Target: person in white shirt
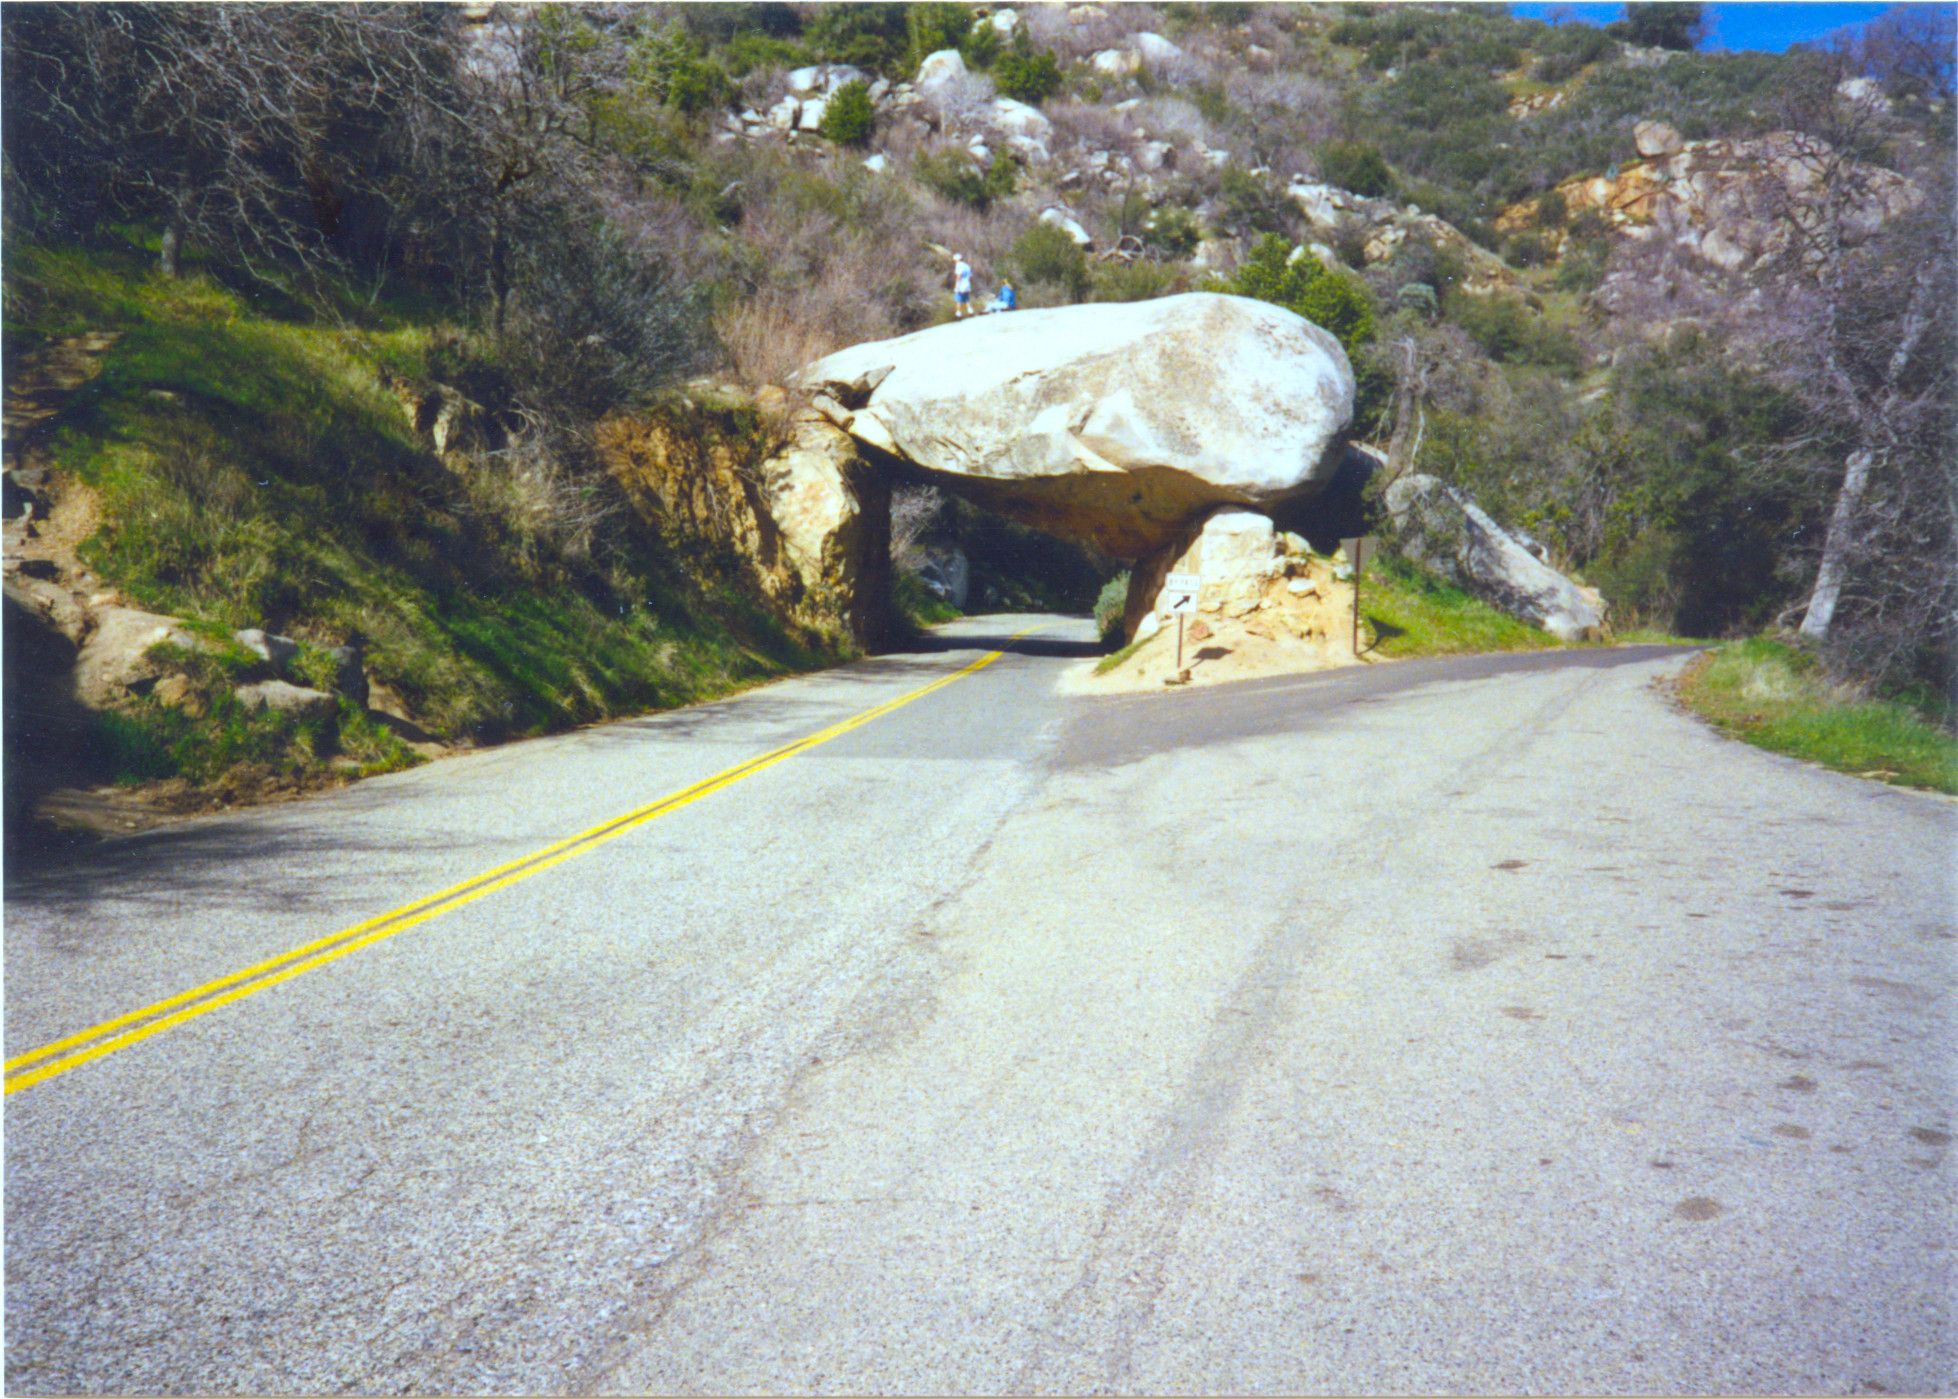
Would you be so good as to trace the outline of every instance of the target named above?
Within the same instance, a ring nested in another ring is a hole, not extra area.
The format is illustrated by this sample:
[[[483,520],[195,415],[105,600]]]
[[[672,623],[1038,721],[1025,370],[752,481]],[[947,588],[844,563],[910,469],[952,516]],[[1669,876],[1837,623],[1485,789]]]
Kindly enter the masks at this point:
[[[971,301],[972,279],[972,270],[961,254],[954,253],[954,270],[955,319],[972,314]]]

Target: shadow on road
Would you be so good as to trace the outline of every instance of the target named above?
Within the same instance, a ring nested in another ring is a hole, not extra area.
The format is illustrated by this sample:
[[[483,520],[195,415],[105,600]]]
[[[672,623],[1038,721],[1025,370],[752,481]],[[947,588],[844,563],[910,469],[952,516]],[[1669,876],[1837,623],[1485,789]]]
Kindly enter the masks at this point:
[[[931,633],[901,641],[882,654],[885,659],[910,654],[930,654],[954,651],[1000,651],[1010,654],[1063,659],[1079,659],[1105,655],[1107,648],[1097,641],[1067,639],[1040,635],[1018,636],[1003,627],[997,631],[963,631],[953,634]]]

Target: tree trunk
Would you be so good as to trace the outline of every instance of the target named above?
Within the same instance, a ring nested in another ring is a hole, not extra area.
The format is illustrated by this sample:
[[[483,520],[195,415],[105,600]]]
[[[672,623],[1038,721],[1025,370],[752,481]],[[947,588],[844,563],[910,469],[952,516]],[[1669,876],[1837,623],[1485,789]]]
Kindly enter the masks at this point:
[[[1425,414],[1420,403],[1425,387],[1425,376],[1418,368],[1418,346],[1410,336],[1400,343],[1401,357],[1395,395],[1395,419],[1387,456],[1388,480],[1397,479],[1411,467],[1418,454],[1425,427]]]
[[[493,220],[490,235],[489,260],[489,276],[492,305],[492,320],[495,333],[500,336],[505,329],[505,315],[508,292],[507,252],[501,222]]]
[[[1847,572],[1847,560],[1853,528],[1861,498],[1867,486],[1874,453],[1867,449],[1860,449],[1850,455],[1825,538],[1820,567],[1799,634],[1818,642],[1826,640]]]
[[[180,222],[174,218],[166,224],[162,234],[159,257],[159,270],[164,277],[174,279],[179,275],[179,261],[182,237]]]

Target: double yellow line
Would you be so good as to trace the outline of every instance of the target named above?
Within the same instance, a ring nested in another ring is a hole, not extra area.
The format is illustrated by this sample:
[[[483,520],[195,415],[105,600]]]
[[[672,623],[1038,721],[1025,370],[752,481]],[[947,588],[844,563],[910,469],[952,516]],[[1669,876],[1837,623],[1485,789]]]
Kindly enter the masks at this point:
[[[725,770],[632,811],[443,890],[343,930],[44,1045],[5,1061],[5,1095],[10,1095],[351,954],[590,851],[641,826],[788,759],[841,736],[989,666],[1004,654],[994,650],[956,671],[799,740]]]

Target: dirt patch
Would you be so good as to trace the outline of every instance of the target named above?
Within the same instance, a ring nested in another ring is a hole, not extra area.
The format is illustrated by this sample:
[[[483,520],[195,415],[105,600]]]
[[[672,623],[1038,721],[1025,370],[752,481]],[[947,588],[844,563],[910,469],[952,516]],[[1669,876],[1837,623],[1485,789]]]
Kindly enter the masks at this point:
[[[1387,659],[1370,650],[1355,656],[1352,643],[1353,590],[1351,583],[1335,580],[1329,562],[1314,558],[1303,576],[1273,578],[1255,600],[1226,607],[1215,602],[1185,620],[1182,663],[1191,687],[1381,662]],[[1119,664],[1102,675],[1094,673],[1098,662],[1085,662],[1063,674],[1060,689],[1066,694],[1107,694],[1158,692],[1178,687],[1177,630],[1172,622]]]
[[[180,777],[133,786],[112,785],[58,789],[43,797],[34,808],[35,818],[60,833],[101,838],[134,834],[188,818],[228,811],[241,807],[289,801],[349,784],[359,775],[352,771],[324,771],[297,777],[257,765],[233,770],[216,787],[200,789]]]

